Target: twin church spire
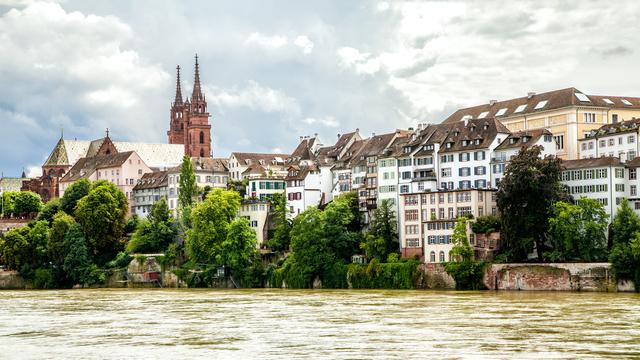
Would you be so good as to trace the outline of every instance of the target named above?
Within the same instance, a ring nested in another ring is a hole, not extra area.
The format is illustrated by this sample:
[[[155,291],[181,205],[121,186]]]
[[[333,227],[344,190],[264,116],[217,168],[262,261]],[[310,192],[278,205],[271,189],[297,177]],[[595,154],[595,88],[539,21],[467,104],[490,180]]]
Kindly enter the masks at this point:
[[[193,87],[191,99],[187,98],[183,101],[181,86],[180,70],[180,66],[176,67],[177,74],[176,79],[176,89],[174,101],[172,104],[170,112],[171,117],[169,131],[167,132],[168,138],[170,144],[185,144],[185,154],[194,157],[211,157],[211,134],[206,99],[202,92],[198,57],[196,54],[195,59],[195,69]]]

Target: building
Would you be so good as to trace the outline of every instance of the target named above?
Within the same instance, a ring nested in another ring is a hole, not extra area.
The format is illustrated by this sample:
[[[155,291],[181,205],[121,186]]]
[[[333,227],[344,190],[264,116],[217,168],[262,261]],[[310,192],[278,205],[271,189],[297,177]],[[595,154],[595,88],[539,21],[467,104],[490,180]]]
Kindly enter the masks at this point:
[[[229,176],[227,165],[227,159],[206,157],[202,158],[194,156],[191,160],[195,175],[196,185],[201,192],[204,192],[206,188],[212,189],[219,188],[226,189],[228,184]],[[175,216],[179,207],[179,200],[178,202],[181,166],[177,166],[167,170],[167,199],[169,208]]]
[[[137,182],[133,189],[133,194],[135,213],[138,216],[145,219],[151,211],[151,207],[157,202],[163,199],[167,200],[168,192],[168,171],[157,171],[144,174]]]
[[[458,217],[470,215],[474,218],[487,215],[497,215],[496,194],[496,189],[470,189],[468,190],[454,190],[404,194],[400,194],[400,208],[399,217],[402,230],[400,238],[401,253],[403,257],[413,257],[417,256],[429,263],[437,263],[450,261],[449,253],[452,247],[451,238]],[[467,225],[467,236],[471,239],[471,226],[474,220],[468,220]]]
[[[537,129],[535,130],[528,130],[515,132],[511,134],[496,147],[491,157],[491,182],[496,188],[504,174],[507,166],[511,159],[517,155],[523,147],[526,148],[533,146],[541,146],[541,155],[543,158],[547,156],[555,156],[556,150],[556,146],[551,131],[544,129]]]
[[[268,238],[270,207],[270,202],[266,200],[248,200],[243,200],[239,210],[239,217],[242,217],[248,220],[251,228],[256,232],[257,242],[257,247],[262,250],[266,245],[265,243]]]
[[[194,81],[191,99],[188,96],[184,102],[183,101],[181,90],[180,67],[177,67],[176,90],[175,97],[170,110],[170,126],[167,132],[169,144],[179,144],[184,145],[184,154],[193,157],[212,157],[211,136],[211,127],[209,120],[210,114],[208,113],[206,100],[201,88],[199,67],[197,54],[195,60],[195,68]]]
[[[609,124],[640,117],[640,98],[634,97],[588,95],[574,88],[568,88],[538,94],[530,93],[523,97],[501,101],[492,100],[485,104],[458,110],[444,120],[444,123],[455,123],[465,119],[496,118],[511,131],[532,130],[545,128],[552,132],[558,151],[558,156],[564,159],[579,159],[579,146],[578,139],[582,138],[587,134],[605,124]]]
[[[59,181],[60,197],[64,196],[65,190],[76,181],[82,179],[87,179],[91,181],[104,180],[111,182],[119,188],[125,195],[130,207],[130,213],[135,213],[133,189],[144,174],[152,172],[152,171],[135,151],[128,151],[105,154],[101,154],[90,157],[80,158],[75,164]]]
[[[639,138],[640,119],[633,119],[604,125],[597,129],[591,131],[585,135],[585,137],[579,140],[580,148],[580,159],[603,157],[604,156],[614,157],[614,156],[619,158],[621,162],[632,160],[639,154],[640,139]]]
[[[266,171],[271,170],[272,172],[276,172],[286,174],[285,163],[285,159],[290,156],[286,154],[249,153],[237,152],[232,152],[228,161],[228,168],[231,180],[238,181],[248,178],[250,173],[258,169],[257,165]],[[252,171],[245,173],[252,165],[256,165]]]
[[[23,185],[23,183],[29,180],[23,171],[21,178],[7,177],[3,177],[5,176],[0,177],[0,195],[5,192],[19,192]]]
[[[563,161],[563,165],[564,169],[561,176],[561,182],[566,188],[568,193],[576,199],[584,197],[600,201],[608,215],[614,216],[621,201],[626,196],[627,182],[625,175],[625,165],[616,157],[603,157],[599,158],[593,158]],[[631,161],[630,165],[635,167],[638,162]]]

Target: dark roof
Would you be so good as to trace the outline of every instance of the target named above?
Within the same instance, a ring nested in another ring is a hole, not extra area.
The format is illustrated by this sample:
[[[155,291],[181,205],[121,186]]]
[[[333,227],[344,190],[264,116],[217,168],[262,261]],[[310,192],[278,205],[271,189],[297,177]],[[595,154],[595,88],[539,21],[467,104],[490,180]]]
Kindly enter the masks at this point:
[[[191,160],[195,170],[203,170],[215,172],[224,172],[228,171],[228,159],[222,158],[208,158],[192,157]]]
[[[142,178],[139,179],[133,190],[137,190],[152,189],[156,188],[165,187],[168,185],[168,171],[159,171],[143,174]]]
[[[597,158],[593,158],[572,160],[563,160],[562,163],[563,167],[568,170],[574,169],[578,169],[599,167],[620,166],[624,166],[620,161],[619,157],[601,157]]]
[[[455,112],[442,122],[449,123],[461,121],[464,116],[470,116],[474,119],[478,118],[482,113],[487,112],[484,118],[493,117],[501,118],[516,115],[516,116],[554,109],[577,105],[582,106],[593,106],[609,108],[627,108],[640,109],[640,98],[634,97],[604,96],[586,95],[590,101],[580,101],[575,94],[585,94],[575,88],[569,88],[551,91],[539,94],[501,101],[496,102],[492,105],[489,103],[472,107],[460,109]],[[539,109],[535,109],[536,105],[542,101],[547,101],[547,104]],[[527,105],[522,112],[515,113],[515,110],[521,105]],[[497,116],[497,112],[501,109],[508,109],[502,114]],[[623,98],[632,104],[628,106],[622,102]],[[603,99],[609,99],[613,104],[608,103]]]
[[[448,130],[446,137],[442,140],[439,152],[443,153],[460,151],[464,151],[488,148],[495,138],[498,133],[503,133],[510,134],[510,131],[501,123],[493,118],[491,119],[481,119],[469,120],[466,122],[458,122]],[[449,149],[445,144],[451,143],[453,144]],[[468,142],[465,147],[464,142]]]
[[[75,181],[90,175],[97,170],[103,168],[107,168],[120,166],[125,163],[134,152],[135,151],[129,151],[106,155],[99,155],[91,157],[80,158],[60,181],[65,182]]]
[[[625,165],[628,167],[640,167],[640,157],[635,157],[635,158],[626,162]]]
[[[249,165],[248,160],[252,162],[258,162],[259,160],[263,160],[267,162],[270,162],[276,158],[282,159],[283,161],[291,155],[285,154],[258,153],[252,153],[234,152],[230,155],[234,156],[243,166]]]
[[[597,129],[593,130],[585,136],[585,139],[590,139],[627,132],[637,132],[640,127],[640,119],[633,118],[633,119],[620,122],[616,123],[606,124]]]
[[[313,152],[311,150],[317,138],[313,137],[314,138],[303,138],[298,145],[289,158],[293,161],[306,160],[312,160],[314,156]]]
[[[337,157],[344,148],[349,142],[353,136],[356,136],[357,132],[356,130],[355,132],[351,132],[349,133],[343,134],[339,137],[337,142],[332,146],[330,148],[328,152],[327,151],[327,156],[336,157]]]
[[[534,130],[528,130],[515,132],[508,136],[502,143],[497,146],[495,150],[501,150],[526,147],[530,146],[535,143],[544,135],[553,135],[550,131],[546,129],[536,129]],[[524,137],[528,137],[528,141],[523,143]]]

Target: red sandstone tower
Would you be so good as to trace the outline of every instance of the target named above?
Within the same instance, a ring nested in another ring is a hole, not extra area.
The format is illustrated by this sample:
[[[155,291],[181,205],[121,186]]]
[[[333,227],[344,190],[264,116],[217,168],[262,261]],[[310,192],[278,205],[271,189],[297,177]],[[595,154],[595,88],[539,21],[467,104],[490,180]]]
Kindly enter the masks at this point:
[[[195,70],[194,81],[191,102],[188,97],[184,103],[182,97],[180,81],[180,66],[177,67],[177,74],[176,93],[175,98],[170,110],[170,130],[167,132],[169,144],[185,144],[185,154],[191,157],[212,157],[211,140],[211,129],[205,96],[202,94],[198,58],[196,54],[195,61]]]

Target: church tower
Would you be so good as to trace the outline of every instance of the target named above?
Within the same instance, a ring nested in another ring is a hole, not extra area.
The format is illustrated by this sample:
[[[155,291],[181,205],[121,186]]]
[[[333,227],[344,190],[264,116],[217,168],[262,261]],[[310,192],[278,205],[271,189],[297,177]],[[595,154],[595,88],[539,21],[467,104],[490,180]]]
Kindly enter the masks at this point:
[[[177,66],[176,92],[174,101],[171,106],[170,113],[170,124],[169,131],[167,132],[169,144],[184,144],[185,112],[185,105],[183,102],[181,90],[180,70],[180,66]]]
[[[191,98],[187,97],[183,103],[182,97],[180,79],[180,69],[178,65],[177,72],[176,95],[170,111],[170,130],[167,132],[170,144],[184,144],[185,148],[185,154],[191,157],[212,157],[211,138],[211,126],[209,122],[210,115],[207,110],[207,106],[206,99],[202,92],[200,78],[200,72],[197,54],[195,57],[195,70],[193,87]]]

